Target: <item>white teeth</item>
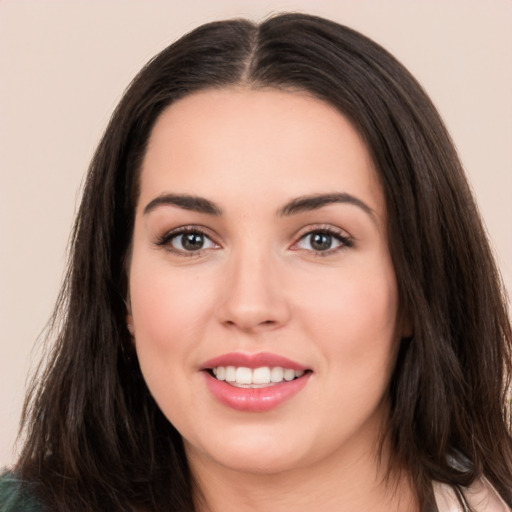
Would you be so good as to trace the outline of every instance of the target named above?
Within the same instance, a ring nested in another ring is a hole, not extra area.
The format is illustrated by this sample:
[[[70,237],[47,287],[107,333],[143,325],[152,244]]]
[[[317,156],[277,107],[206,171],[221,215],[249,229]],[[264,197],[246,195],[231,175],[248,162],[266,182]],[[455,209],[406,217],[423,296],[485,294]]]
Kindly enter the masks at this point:
[[[225,368],[225,380],[228,382],[235,382],[236,378],[236,368],[233,366],[229,366]]]
[[[252,384],[252,373],[251,369],[244,367],[239,367],[236,369],[235,378],[235,382],[238,384]]]
[[[252,382],[250,383],[257,384],[269,384],[271,380],[271,372],[269,367],[260,367],[262,368],[257,368],[253,370],[252,375]]]
[[[284,374],[284,369],[281,367],[273,367],[271,371],[271,382],[275,383],[280,382],[283,380]]]
[[[228,382],[233,385],[241,387],[264,387],[268,385],[272,385],[284,381],[291,381],[302,376],[305,372],[301,370],[296,370],[279,367],[260,367],[253,370],[246,367],[238,367],[230,366],[224,367],[220,366],[212,369],[212,372],[218,380]]]
[[[290,381],[294,379],[295,377],[295,371],[292,369],[285,369],[284,372],[284,378],[286,381]]]

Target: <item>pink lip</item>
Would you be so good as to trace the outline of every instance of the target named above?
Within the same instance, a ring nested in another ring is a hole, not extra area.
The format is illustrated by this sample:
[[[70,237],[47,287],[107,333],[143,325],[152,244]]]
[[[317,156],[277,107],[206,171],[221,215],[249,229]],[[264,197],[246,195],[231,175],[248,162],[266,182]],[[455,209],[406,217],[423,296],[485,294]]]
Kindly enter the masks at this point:
[[[222,355],[206,361],[201,367],[208,388],[212,394],[220,403],[238,411],[253,412],[264,412],[276,408],[301,391],[308,381],[312,373],[308,371],[302,376],[291,381],[286,381],[260,388],[241,388],[216,379],[208,370],[221,366],[227,366],[244,367],[253,369],[263,367],[281,367],[301,371],[306,371],[307,367],[285,357],[266,352],[251,354],[236,352]]]
[[[206,380],[206,384],[212,394],[220,403],[238,411],[251,412],[264,412],[276,408],[284,402],[291,398],[302,390],[307,383],[312,373],[307,372],[301,377],[288,382],[286,381],[262,388],[239,388],[218,380],[209,373],[204,370],[203,375]]]
[[[280,367],[304,371],[308,369],[308,368],[296,362],[282,356],[266,352],[262,352],[253,354],[248,354],[237,352],[222,355],[209,360],[202,365],[201,369],[209,369],[221,366],[228,366],[245,367],[253,369],[266,366],[271,367]]]

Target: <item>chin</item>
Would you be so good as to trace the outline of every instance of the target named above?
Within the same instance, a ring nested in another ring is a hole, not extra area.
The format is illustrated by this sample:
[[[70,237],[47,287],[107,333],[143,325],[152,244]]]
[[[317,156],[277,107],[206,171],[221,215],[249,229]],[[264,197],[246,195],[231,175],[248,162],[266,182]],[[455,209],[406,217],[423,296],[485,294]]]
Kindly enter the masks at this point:
[[[228,456],[224,456],[217,462],[235,472],[240,473],[263,475],[271,475],[285,472],[293,468],[298,468],[298,462],[291,454],[263,452],[261,450],[257,453],[249,453],[245,454],[237,453],[236,455],[232,454]]]
[[[196,447],[185,441],[187,456],[190,461],[197,457],[209,459],[212,464],[221,466],[236,472],[259,474],[271,474],[280,473],[299,466],[302,458],[300,451],[301,442],[291,443],[288,436],[287,442],[283,442],[283,436],[268,437],[264,436],[250,436],[247,431],[244,436],[235,436],[226,432],[222,442],[216,442],[209,446]]]

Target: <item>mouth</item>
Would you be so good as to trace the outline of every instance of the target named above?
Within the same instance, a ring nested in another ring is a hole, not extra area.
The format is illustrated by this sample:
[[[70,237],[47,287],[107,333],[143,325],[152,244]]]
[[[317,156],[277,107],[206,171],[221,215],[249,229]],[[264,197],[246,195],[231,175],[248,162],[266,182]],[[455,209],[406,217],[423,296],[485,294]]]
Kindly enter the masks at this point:
[[[311,370],[297,370],[280,366],[268,367],[270,366],[264,366],[252,369],[244,366],[218,366],[207,370],[210,375],[219,381],[223,381],[232,386],[242,388],[250,388],[255,389],[268,387],[285,382],[290,382],[303,376],[307,372]]]
[[[270,353],[247,354],[243,353],[232,353],[223,355],[206,362],[201,368],[207,387],[215,398],[223,405],[235,410],[247,412],[264,412],[277,408],[300,393],[306,387],[313,370],[287,358]]]

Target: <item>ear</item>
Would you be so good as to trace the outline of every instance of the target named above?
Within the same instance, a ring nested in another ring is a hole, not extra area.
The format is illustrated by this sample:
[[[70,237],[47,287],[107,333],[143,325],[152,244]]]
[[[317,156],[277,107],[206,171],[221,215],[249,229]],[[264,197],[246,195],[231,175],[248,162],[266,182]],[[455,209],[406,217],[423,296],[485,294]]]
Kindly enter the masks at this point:
[[[133,320],[133,316],[131,310],[131,302],[129,297],[127,297],[126,301],[125,299],[126,313],[127,313],[125,319],[127,328],[131,336],[133,337],[135,332]]]
[[[131,314],[127,314],[126,317],[126,322],[127,328],[131,336],[133,337],[135,332],[133,322],[133,318]]]

